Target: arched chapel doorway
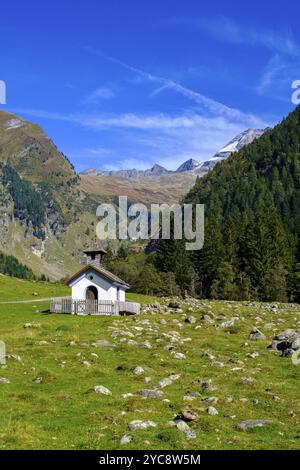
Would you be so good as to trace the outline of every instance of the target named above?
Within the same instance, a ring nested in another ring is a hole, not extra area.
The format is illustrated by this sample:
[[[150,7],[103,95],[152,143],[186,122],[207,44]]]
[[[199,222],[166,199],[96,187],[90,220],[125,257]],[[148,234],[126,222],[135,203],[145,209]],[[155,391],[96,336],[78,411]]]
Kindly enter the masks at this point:
[[[96,287],[94,286],[89,286],[86,290],[86,300],[98,300],[98,291]]]

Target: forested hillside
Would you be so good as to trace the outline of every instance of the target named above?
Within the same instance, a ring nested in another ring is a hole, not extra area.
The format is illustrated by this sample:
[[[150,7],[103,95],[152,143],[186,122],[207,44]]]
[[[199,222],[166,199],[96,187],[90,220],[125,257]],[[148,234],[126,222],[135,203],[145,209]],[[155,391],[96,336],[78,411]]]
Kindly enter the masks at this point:
[[[174,240],[160,242],[155,253],[151,257],[154,265],[161,271],[173,271],[182,290],[186,290],[204,297],[223,298],[227,299],[300,300],[300,258],[299,243],[300,221],[300,107],[273,129],[265,132],[261,138],[246,146],[227,160],[219,164],[205,176],[199,179],[183,202],[205,204],[205,242],[202,250],[189,253],[185,251],[183,242]]]

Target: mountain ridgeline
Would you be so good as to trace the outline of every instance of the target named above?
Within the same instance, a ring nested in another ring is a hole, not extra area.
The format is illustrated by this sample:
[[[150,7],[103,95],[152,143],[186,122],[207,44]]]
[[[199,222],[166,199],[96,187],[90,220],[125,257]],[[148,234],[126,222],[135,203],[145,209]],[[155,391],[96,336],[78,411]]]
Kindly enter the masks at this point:
[[[268,130],[259,138],[218,164],[206,175],[198,179],[186,197],[184,203],[205,204],[205,242],[202,250],[189,253],[184,250],[184,241],[172,240],[163,240],[158,243],[156,251],[150,255],[150,259],[157,269],[164,272],[173,272],[180,289],[203,297],[246,300],[250,299],[290,301],[300,301],[300,247],[299,242],[300,220],[300,108],[300,106],[272,130]]]

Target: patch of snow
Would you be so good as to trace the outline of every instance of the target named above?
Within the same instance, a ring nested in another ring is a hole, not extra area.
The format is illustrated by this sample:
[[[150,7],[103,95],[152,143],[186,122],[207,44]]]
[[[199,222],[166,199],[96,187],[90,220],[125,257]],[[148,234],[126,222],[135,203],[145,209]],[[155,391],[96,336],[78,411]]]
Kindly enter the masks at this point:
[[[21,121],[17,119],[12,119],[7,121],[6,120],[5,126],[7,131],[8,130],[14,129],[24,126],[24,123]]]

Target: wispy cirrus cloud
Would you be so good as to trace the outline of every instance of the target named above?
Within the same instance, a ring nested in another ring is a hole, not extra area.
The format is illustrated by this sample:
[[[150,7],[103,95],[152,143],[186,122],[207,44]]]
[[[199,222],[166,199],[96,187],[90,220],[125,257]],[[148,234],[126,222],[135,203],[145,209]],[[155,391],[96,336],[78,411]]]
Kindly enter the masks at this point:
[[[130,71],[135,74],[149,81],[159,85],[159,88],[155,89],[152,96],[166,89],[169,89],[181,95],[200,106],[205,110],[218,115],[223,115],[231,119],[239,119],[255,122],[256,117],[254,115],[246,113],[238,109],[233,108],[204,95],[197,91],[191,89],[171,79],[155,75],[136,67],[126,63],[114,57],[103,54],[102,52],[88,46],[87,51],[93,54]]]
[[[228,106],[187,87],[171,79],[152,74],[123,62],[113,57],[104,55],[99,51],[89,48],[89,52],[133,73],[137,79],[153,83],[155,87],[152,95],[160,93],[167,89],[179,94],[187,99],[187,108],[180,113],[144,112],[96,113],[63,113],[32,109],[23,109],[15,110],[19,113],[45,119],[65,121],[77,125],[102,133],[110,129],[109,135],[117,135],[119,149],[124,141],[122,157],[115,151],[113,138],[109,162],[103,162],[103,157],[108,150],[101,147],[89,148],[89,155],[100,159],[102,167],[110,165],[116,168],[148,168],[156,162],[170,169],[175,169],[186,159],[193,158],[200,161],[209,158],[221,147],[239,133],[250,127],[259,128],[264,128],[273,124],[270,120]]]
[[[274,99],[282,101],[289,101],[290,85],[297,76],[300,66],[300,48],[289,29],[274,31],[266,28],[262,28],[257,25],[254,26],[247,24],[238,23],[232,19],[225,16],[210,18],[202,18],[176,17],[165,20],[164,24],[193,28],[202,32],[222,43],[226,42],[232,45],[243,45],[253,47],[263,48],[271,52],[271,56],[261,73],[258,84],[254,91],[261,95],[266,94]]]
[[[300,48],[294,40],[292,34],[289,30],[283,31],[275,31],[265,28],[260,28],[256,25],[255,27],[245,24],[240,24],[228,17],[224,16],[210,18],[202,18],[176,17],[168,19],[167,23],[171,25],[187,25],[201,30],[218,40],[228,42],[232,44],[245,44],[255,46],[262,46],[275,52],[284,54],[295,57],[300,57]]]
[[[161,113],[144,114],[130,113],[119,113],[121,114],[105,113],[90,114],[84,113],[72,113],[68,114],[57,112],[51,112],[39,109],[21,108],[17,108],[15,112],[35,117],[53,120],[66,121],[77,124],[97,130],[101,130],[109,128],[123,128],[145,130],[195,128],[202,126],[207,129],[208,128],[212,130],[220,126],[230,126],[230,122],[225,116],[204,116],[191,111],[180,115],[172,115]],[[250,124],[254,124],[257,127],[269,126],[269,122],[259,117],[245,115],[245,119],[238,122],[244,127]]]

